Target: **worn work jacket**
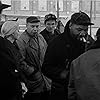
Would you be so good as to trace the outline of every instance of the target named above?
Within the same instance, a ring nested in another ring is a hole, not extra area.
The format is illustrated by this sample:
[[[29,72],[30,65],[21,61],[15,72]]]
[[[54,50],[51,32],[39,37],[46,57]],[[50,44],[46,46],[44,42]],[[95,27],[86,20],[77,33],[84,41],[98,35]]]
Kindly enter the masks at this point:
[[[21,52],[25,58],[25,60],[30,67],[34,67],[35,70],[36,68],[36,72],[32,75],[28,77],[27,76],[27,81],[26,85],[29,91],[30,92],[34,93],[38,93],[43,91],[44,85],[47,85],[45,84],[44,83],[45,78],[44,76],[41,72],[41,66],[43,62],[44,57],[47,46],[47,44],[43,37],[42,38],[41,34],[37,34],[37,36],[38,40],[36,40],[33,36],[33,38],[28,35],[27,31],[25,31],[25,32],[21,34],[21,35],[17,41],[19,47],[21,51]]]

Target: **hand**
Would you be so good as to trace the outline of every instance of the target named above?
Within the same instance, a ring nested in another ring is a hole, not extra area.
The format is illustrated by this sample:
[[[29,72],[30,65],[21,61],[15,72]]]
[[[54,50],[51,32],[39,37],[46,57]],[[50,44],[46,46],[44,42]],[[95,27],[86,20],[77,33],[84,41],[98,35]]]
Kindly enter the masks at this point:
[[[26,75],[29,75],[33,73],[34,71],[34,67],[33,66],[29,66],[26,62],[22,61],[24,62],[21,62],[21,67],[22,71],[24,71]]]
[[[34,67],[29,66],[27,65],[26,73],[27,75],[31,75],[34,71]]]

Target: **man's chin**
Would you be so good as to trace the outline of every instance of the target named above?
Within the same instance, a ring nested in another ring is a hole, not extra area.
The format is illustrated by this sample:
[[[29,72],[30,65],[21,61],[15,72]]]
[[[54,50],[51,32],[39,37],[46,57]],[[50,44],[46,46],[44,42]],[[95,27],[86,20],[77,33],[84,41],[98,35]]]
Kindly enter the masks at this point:
[[[49,30],[51,29],[47,30],[49,32],[53,32],[53,30]]]
[[[52,32],[52,30],[48,30],[48,32]]]

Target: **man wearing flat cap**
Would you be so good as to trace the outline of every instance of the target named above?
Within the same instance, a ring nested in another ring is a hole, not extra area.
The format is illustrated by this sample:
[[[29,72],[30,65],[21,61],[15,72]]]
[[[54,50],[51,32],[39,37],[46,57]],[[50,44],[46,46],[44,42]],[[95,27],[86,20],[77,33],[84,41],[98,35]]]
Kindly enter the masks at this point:
[[[46,41],[48,45],[56,36],[58,36],[60,34],[59,30],[58,32],[56,28],[57,26],[57,19],[55,15],[53,14],[49,14],[45,15],[44,21],[45,27],[46,28],[39,33],[42,34],[42,35]]]
[[[67,89],[69,74],[69,68],[68,66],[70,65],[71,61],[78,57],[81,54],[85,52],[85,41],[84,43],[83,38],[85,38],[87,36],[88,28],[89,25],[92,25],[91,21],[90,23],[90,18],[86,13],[82,12],[77,12],[79,13],[74,13],[71,17],[71,18],[67,23],[64,30],[64,33],[63,33],[58,36],[48,45],[44,60],[43,64],[42,69],[43,74],[52,80],[51,96],[51,100],[55,99],[56,100],[67,100]]]
[[[27,82],[25,82],[27,89],[28,87],[28,91],[25,95],[25,98],[23,99],[28,100],[48,100],[47,96],[45,95],[44,97],[46,98],[41,98],[43,97],[42,95],[44,92],[44,90],[46,94],[49,94],[50,86],[48,82],[50,80],[44,76],[41,71],[41,67],[43,62],[45,53],[47,46],[47,44],[45,40],[41,34],[39,34],[40,23],[40,19],[39,21],[38,17],[34,16],[31,16],[26,19],[26,28],[27,28],[21,35],[17,41],[17,43],[23,56],[25,57],[25,60],[29,66],[30,67],[33,69],[34,69],[34,71],[30,71],[30,73],[29,74],[25,73]],[[50,81],[51,83],[51,80]]]

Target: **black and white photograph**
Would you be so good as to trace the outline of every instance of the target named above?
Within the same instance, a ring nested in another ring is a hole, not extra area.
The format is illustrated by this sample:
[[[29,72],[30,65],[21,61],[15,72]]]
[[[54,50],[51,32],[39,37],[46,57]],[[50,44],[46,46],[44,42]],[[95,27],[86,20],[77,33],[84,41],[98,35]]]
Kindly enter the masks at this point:
[[[0,90],[0,94],[1,100],[100,100],[100,41],[100,0],[0,0]]]

